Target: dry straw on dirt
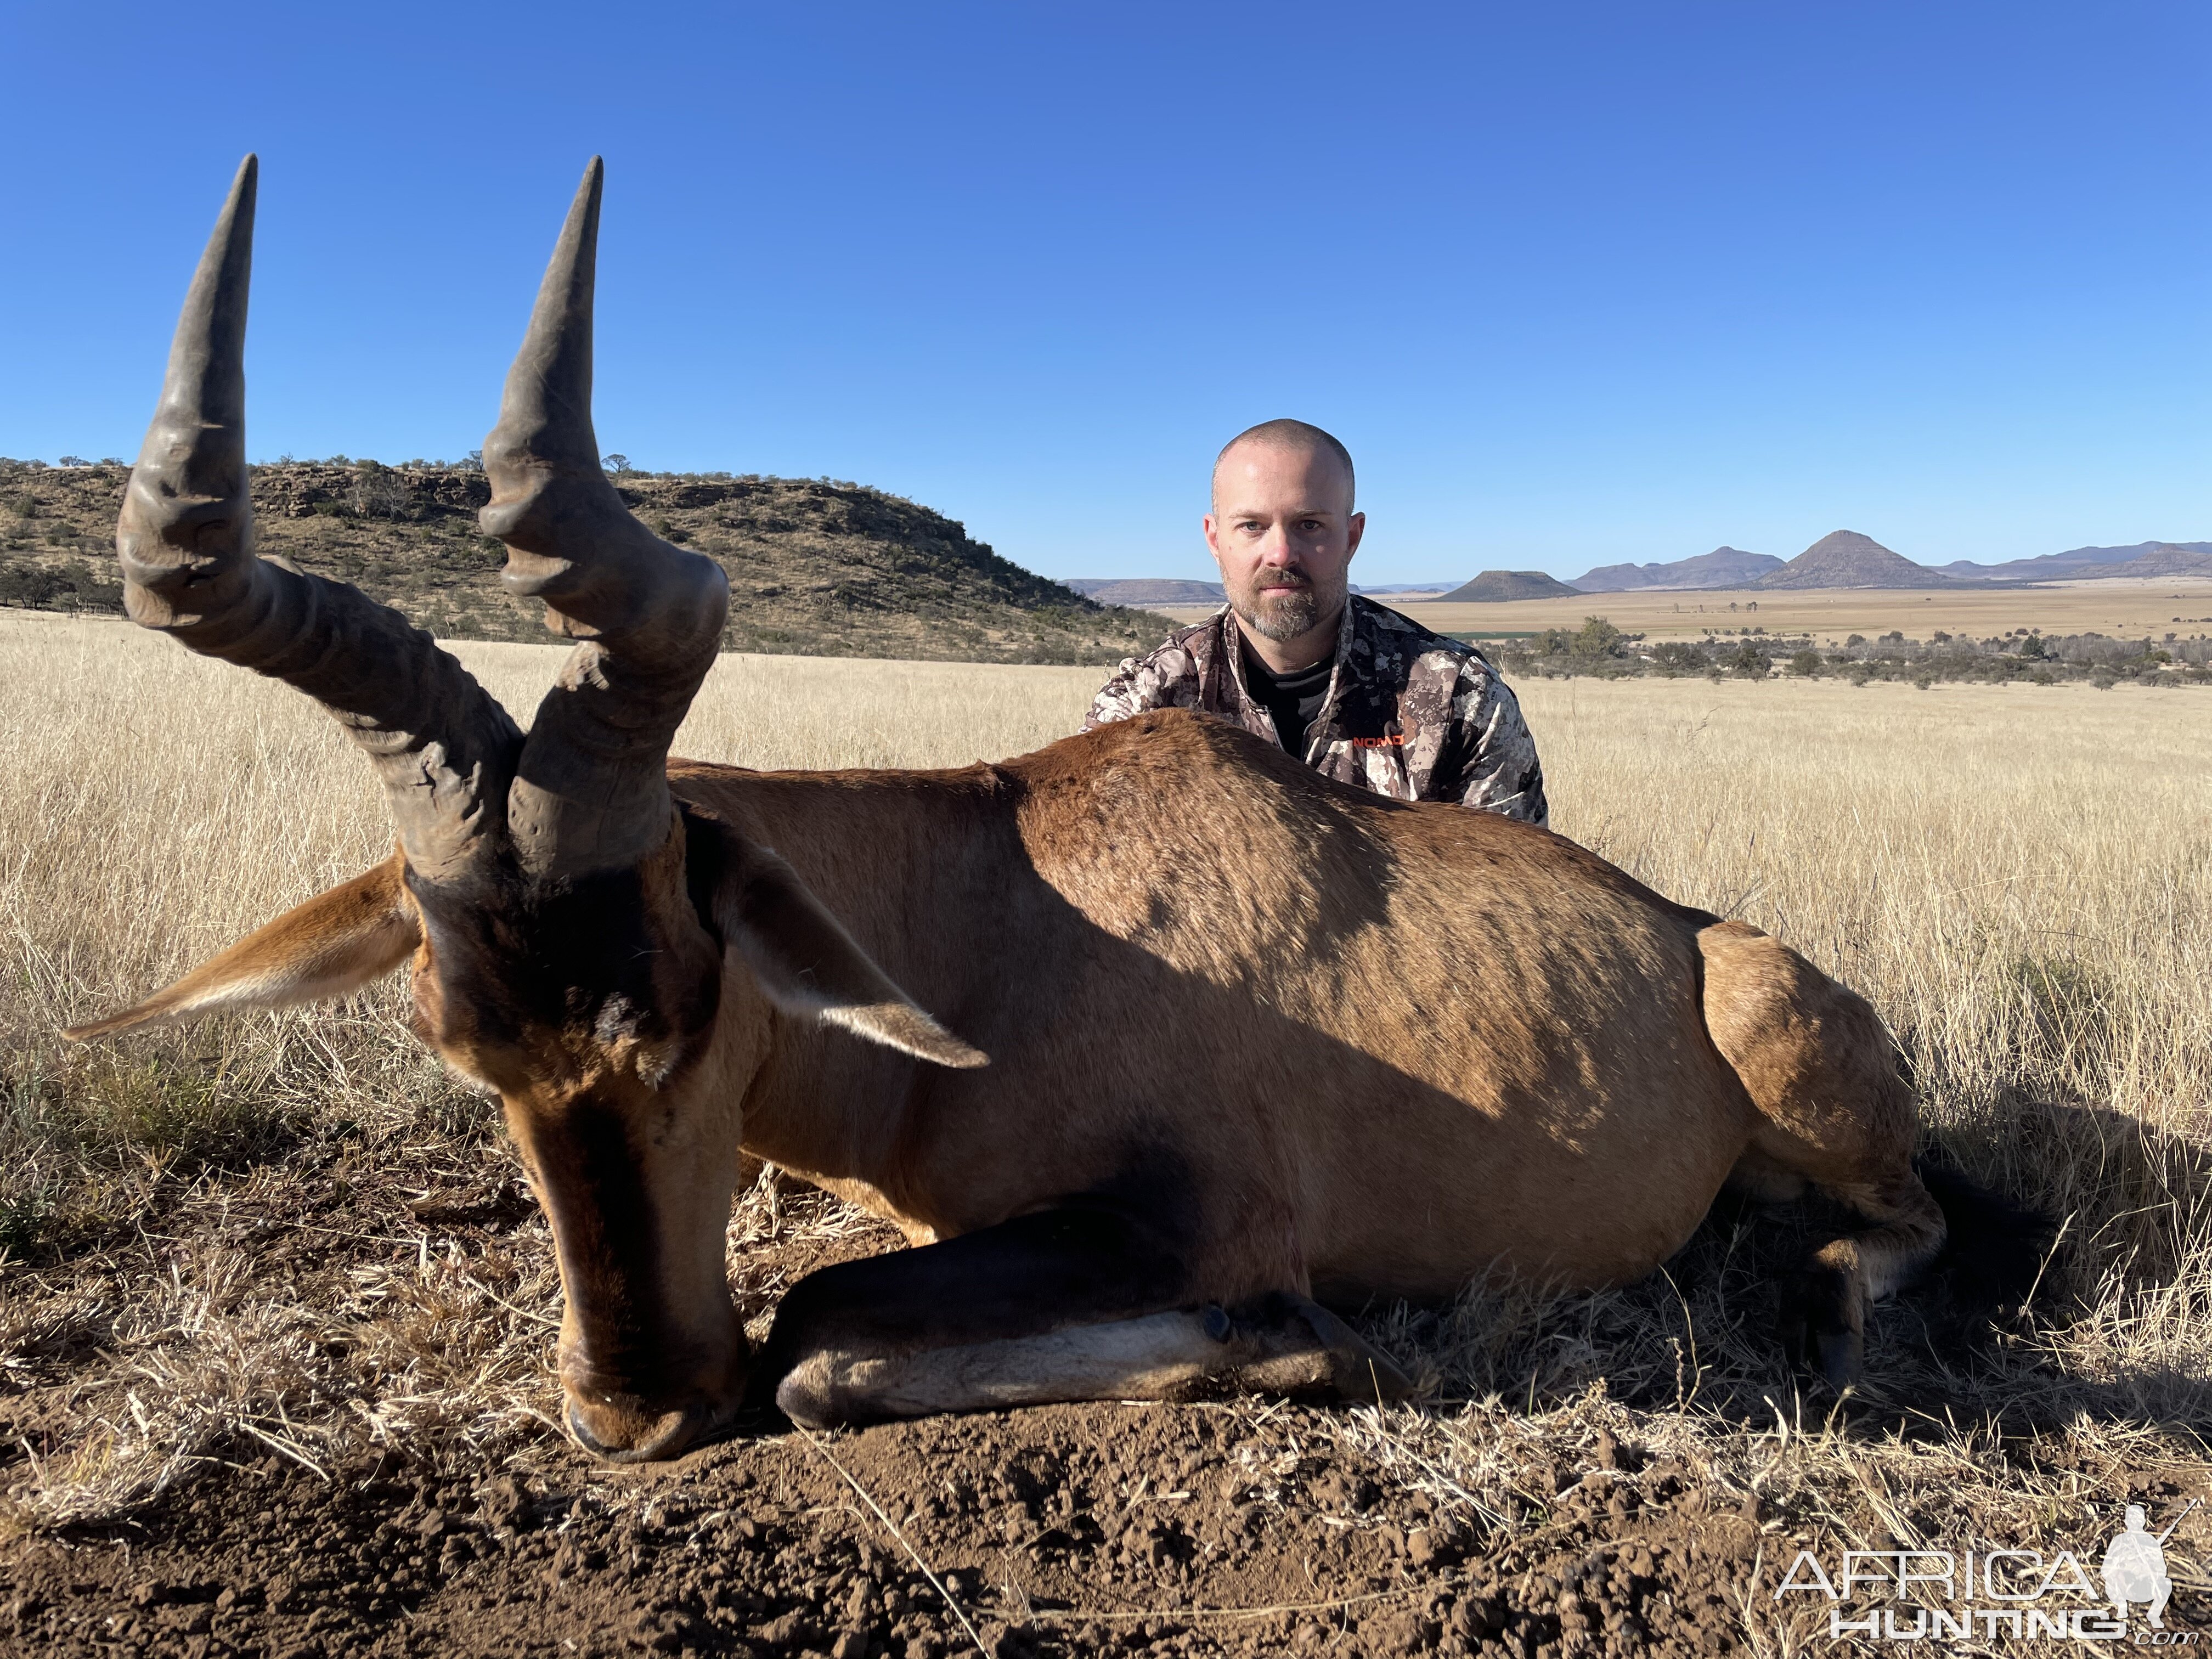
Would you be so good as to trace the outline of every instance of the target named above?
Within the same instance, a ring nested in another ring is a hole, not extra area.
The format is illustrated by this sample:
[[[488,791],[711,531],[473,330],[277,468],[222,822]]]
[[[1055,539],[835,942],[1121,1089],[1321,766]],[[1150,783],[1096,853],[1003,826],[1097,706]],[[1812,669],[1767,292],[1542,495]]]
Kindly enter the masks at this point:
[[[1241,1407],[1251,1480],[1310,1455],[1316,1419],[1338,1455],[1494,1538],[1540,1527],[1552,1487],[1616,1438],[1842,1539],[2103,1538],[2114,1490],[2203,1491],[2210,1468],[2194,1429],[2212,1408],[2212,733],[2194,697],[2090,690],[1570,681],[1523,690],[1551,780],[1555,825],[1667,893],[1766,927],[1870,996],[1907,1046],[1935,1138],[1967,1170],[2063,1221],[2031,1326],[1973,1363],[1936,1355],[1910,1312],[1886,1316],[1874,1344],[1870,1419],[1802,1409],[1773,1363],[1763,1275],[1791,1246],[1758,1228],[1711,1227],[1662,1277],[1620,1292],[1558,1301],[1487,1291],[1449,1311],[1376,1310],[1370,1328],[1430,1377],[1430,1404],[1288,1419]],[[447,1084],[403,1031],[393,988],[348,1005],[66,1051],[54,1030],[143,992],[270,915],[384,855],[389,834],[366,767],[302,699],[115,623],[0,619],[0,1534],[112,1518],[246,1444],[309,1469],[396,1441],[461,1468],[554,1439],[548,1346],[559,1293],[546,1241],[484,1105]],[[1024,751],[1075,728],[1098,671],[725,657],[677,746],[678,752],[759,767],[953,763]],[[748,1316],[759,1321],[792,1276],[883,1241],[856,1213],[766,1173],[732,1217],[730,1269]],[[498,696],[526,714],[557,659],[550,647],[471,646],[459,652]],[[2191,1526],[2170,1546],[2178,1583],[2203,1589]],[[441,1218],[500,1218],[465,1249]]]

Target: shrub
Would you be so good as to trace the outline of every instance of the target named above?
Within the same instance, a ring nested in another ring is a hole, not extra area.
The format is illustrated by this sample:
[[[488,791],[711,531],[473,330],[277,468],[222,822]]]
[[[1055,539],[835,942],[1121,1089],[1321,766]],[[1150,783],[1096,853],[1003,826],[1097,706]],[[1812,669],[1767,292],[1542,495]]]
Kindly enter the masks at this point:
[[[1568,647],[1571,654],[1584,659],[1602,659],[1616,654],[1623,637],[1622,631],[1602,617],[1589,616],[1572,636]]]

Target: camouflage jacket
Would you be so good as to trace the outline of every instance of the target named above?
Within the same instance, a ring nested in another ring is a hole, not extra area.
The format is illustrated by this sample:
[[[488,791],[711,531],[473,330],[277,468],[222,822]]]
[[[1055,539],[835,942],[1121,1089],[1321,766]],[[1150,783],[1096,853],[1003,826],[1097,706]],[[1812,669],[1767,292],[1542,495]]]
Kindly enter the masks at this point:
[[[1346,603],[1327,697],[1310,731],[1306,762],[1328,777],[1396,799],[1451,801],[1545,825],[1548,815],[1538,755],[1515,697],[1480,651],[1446,638],[1364,597],[1352,595]],[[1228,720],[1273,743],[1279,741],[1272,715],[1248,690],[1235,615],[1226,605],[1216,616],[1174,635],[1144,659],[1127,659],[1094,698],[1084,729],[1163,706],[1188,708]]]

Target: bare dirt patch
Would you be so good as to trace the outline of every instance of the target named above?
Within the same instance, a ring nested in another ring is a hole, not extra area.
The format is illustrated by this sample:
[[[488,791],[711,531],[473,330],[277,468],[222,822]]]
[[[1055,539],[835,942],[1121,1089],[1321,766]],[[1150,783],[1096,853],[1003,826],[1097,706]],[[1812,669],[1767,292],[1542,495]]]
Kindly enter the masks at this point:
[[[547,1240],[534,1204],[490,1144],[471,1160],[408,1153],[398,1136],[377,1147],[303,1146],[280,1205],[264,1181],[202,1183],[128,1250],[15,1279],[9,1390],[0,1401],[0,1483],[18,1479],[95,1406],[118,1419],[155,1410],[161,1355],[190,1339],[156,1332],[135,1352],[91,1352],[116,1327],[112,1298],[152,1279],[161,1257],[205,1265],[226,1229],[251,1245],[239,1303],[301,1322],[299,1391],[163,1423],[179,1454],[152,1482],[74,1522],[23,1529],[0,1547],[0,1651],[43,1655],[707,1654],[929,1659],[944,1654],[1506,1655],[1763,1653],[1825,1626],[1826,1604],[1772,1596],[1794,1553],[1953,1540],[2094,1555],[2130,1500],[2168,1514],[2212,1487],[2187,1436],[2033,1419],[2020,1393],[2033,1360],[1988,1353],[1948,1376],[1924,1357],[1928,1297],[1885,1319],[1871,1400],[1836,1413],[1801,1407],[1766,1358],[1759,1279],[1802,1242],[1790,1226],[1716,1221],[1656,1284],[1620,1296],[1389,1313],[1365,1328],[1429,1376],[1434,1396],[1421,1407],[1323,1409],[1264,1401],[1070,1406],[811,1436],[778,1425],[646,1471],[612,1471],[565,1445],[551,1427]],[[895,1242],[854,1211],[767,1171],[732,1224],[732,1279],[757,1334],[783,1285],[815,1267]],[[2212,1615],[2206,1584],[2191,1580],[2167,1615],[2184,1630]],[[478,1366],[476,1397],[457,1397],[428,1366]],[[221,1391],[179,1354],[167,1388]],[[1528,1390],[1519,1403],[1480,1388],[1490,1366]],[[2177,1560],[2212,1532],[2197,1513],[2173,1543]]]

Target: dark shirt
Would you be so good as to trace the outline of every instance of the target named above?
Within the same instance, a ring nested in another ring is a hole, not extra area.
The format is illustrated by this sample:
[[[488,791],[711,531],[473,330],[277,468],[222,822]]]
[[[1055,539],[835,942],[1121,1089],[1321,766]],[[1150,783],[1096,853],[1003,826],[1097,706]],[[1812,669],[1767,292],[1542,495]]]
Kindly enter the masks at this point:
[[[1278,674],[1247,647],[1243,650],[1243,668],[1251,696],[1270,712],[1281,747],[1296,758],[1305,761],[1309,730],[1327,700],[1334,660],[1328,657],[1304,669]]]

